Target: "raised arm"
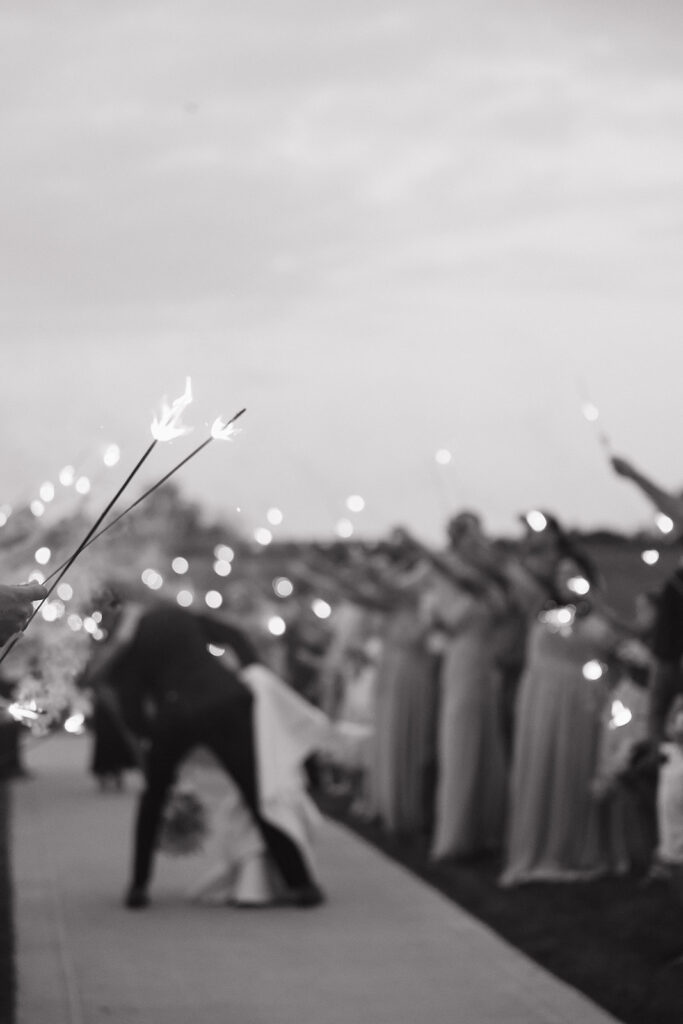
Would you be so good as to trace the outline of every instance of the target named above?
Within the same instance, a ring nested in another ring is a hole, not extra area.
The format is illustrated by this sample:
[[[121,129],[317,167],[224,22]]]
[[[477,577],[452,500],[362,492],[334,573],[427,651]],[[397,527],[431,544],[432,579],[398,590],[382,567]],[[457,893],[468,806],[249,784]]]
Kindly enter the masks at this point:
[[[611,460],[612,467],[618,475],[630,480],[649,498],[658,509],[673,520],[677,529],[683,529],[683,499],[678,495],[664,489],[637,469],[628,460],[615,455]]]

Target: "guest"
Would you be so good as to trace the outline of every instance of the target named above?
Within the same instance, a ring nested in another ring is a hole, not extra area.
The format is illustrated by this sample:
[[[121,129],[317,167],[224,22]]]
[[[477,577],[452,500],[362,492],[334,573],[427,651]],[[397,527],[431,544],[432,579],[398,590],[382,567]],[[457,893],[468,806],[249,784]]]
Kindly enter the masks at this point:
[[[593,796],[600,802],[605,832],[610,848],[610,860],[618,872],[646,871],[649,866],[656,842],[656,821],[655,808],[656,774],[644,773],[638,766],[639,753],[648,735],[649,702],[647,688],[647,679],[652,655],[642,638],[634,636],[618,643],[613,656],[613,673],[616,683],[611,687],[601,718],[596,769],[591,785]],[[642,609],[649,608],[647,615],[655,615],[648,595],[638,602]]]
[[[501,724],[499,680],[496,665],[495,633],[508,607],[508,585],[499,565],[499,557],[483,532],[478,514],[463,511],[448,522],[449,550],[436,554],[420,547],[436,570],[436,592],[432,606],[432,625],[444,638],[438,678],[437,774],[431,856],[435,860],[451,857],[472,857],[498,849],[502,841],[507,776]]]
[[[427,797],[425,792],[434,710],[434,658],[427,641],[431,626],[427,602],[432,575],[428,564],[401,530],[395,530],[386,549],[388,561],[374,559],[371,569],[379,607],[383,609],[384,623],[374,685],[375,700],[373,745],[368,785],[369,810],[389,832],[397,834],[418,834],[423,830],[427,814]]]
[[[519,683],[525,664],[529,632],[538,614],[555,596],[555,575],[558,563],[567,548],[568,540],[558,520],[549,513],[534,510],[521,517],[527,531],[517,550],[501,559],[501,563],[507,583],[509,602],[505,615],[501,618],[496,633],[496,661],[500,678],[500,696],[501,724],[507,763],[511,761],[515,727],[515,712]]]
[[[123,790],[125,772],[130,769],[141,767],[140,752],[135,738],[128,730],[120,716],[116,696],[107,684],[102,682],[92,690],[92,708],[89,723],[92,734],[92,744],[90,769],[101,791],[112,789],[119,791]]]
[[[683,897],[683,702],[678,702],[671,713],[667,739],[661,744],[662,764],[660,769],[657,793],[657,809],[659,833],[659,842],[656,855],[656,861],[662,871],[670,878],[679,897]]]
[[[517,731],[513,757],[504,868],[500,884],[508,886],[535,881],[576,881],[594,878],[611,870],[609,851],[601,827],[600,809],[590,790],[596,769],[601,717],[609,692],[599,664],[609,658],[619,635],[597,593],[596,574],[591,564],[577,552],[574,557],[561,560],[556,573],[556,589],[563,604],[540,615],[532,630],[526,667],[521,681],[517,709]],[[585,580],[591,588],[579,601],[576,594],[578,580]]]

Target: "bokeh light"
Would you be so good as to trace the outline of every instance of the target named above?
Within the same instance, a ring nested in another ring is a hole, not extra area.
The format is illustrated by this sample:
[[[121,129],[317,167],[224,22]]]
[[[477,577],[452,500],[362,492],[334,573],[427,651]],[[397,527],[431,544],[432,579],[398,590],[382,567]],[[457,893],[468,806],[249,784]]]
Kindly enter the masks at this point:
[[[286,631],[286,624],[284,620],[281,616],[275,615],[269,618],[267,624],[268,631],[274,636],[282,636]]]
[[[223,598],[219,591],[211,590],[205,594],[205,602],[207,606],[213,609],[219,608],[223,602]]]
[[[172,561],[171,565],[172,569],[176,574],[181,575],[185,574],[189,569],[189,562],[183,556],[177,556]]]
[[[354,532],[354,527],[352,522],[346,518],[340,518],[335,527],[335,534],[341,538],[348,538],[352,536]]]
[[[317,617],[321,619],[326,619],[330,617],[332,609],[329,603],[322,599],[317,598],[312,601],[311,606],[312,610]]]
[[[267,520],[270,525],[277,526],[283,522],[283,513],[278,507],[272,507],[267,510],[266,517]]]
[[[276,577],[272,582],[273,589],[276,595],[281,598],[286,598],[292,595],[294,588],[292,581],[286,577]]]
[[[103,457],[103,461],[106,466],[111,467],[115,465],[119,462],[121,453],[118,444],[110,444],[105,451]]]

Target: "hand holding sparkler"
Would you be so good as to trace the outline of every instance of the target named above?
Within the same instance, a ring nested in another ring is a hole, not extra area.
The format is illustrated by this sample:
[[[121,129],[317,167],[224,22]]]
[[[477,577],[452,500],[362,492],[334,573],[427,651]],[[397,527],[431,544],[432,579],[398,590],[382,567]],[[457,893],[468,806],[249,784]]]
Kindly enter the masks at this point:
[[[37,583],[27,583],[16,585],[0,585],[0,644],[6,643],[10,638],[24,629],[30,620],[33,612],[33,606],[32,602],[42,600],[48,595],[45,587]]]
[[[659,529],[664,533],[670,533],[674,531],[677,536],[683,529],[683,495],[668,491],[663,488],[633,466],[628,460],[615,455],[610,458],[611,466],[618,475],[633,482],[653,503],[659,511],[660,515],[655,518]]]

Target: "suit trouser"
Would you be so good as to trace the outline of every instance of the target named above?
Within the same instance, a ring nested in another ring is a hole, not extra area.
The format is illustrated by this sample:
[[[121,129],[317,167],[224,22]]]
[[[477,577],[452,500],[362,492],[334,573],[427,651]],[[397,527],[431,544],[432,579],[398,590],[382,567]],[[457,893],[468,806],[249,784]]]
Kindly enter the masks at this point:
[[[240,705],[239,714],[231,707],[213,707],[200,712],[186,709],[181,713],[164,714],[156,729],[149,752],[146,770],[146,785],[139,802],[136,822],[132,885],[146,889],[152,874],[154,853],[157,843],[164,809],[181,762],[194,747],[201,745],[210,749],[237,786],[254,816],[267,848],[285,883],[294,889],[311,884],[312,878],[297,845],[283,832],[266,821],[259,815],[257,803],[256,766],[252,728],[251,705]]]

